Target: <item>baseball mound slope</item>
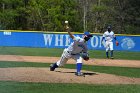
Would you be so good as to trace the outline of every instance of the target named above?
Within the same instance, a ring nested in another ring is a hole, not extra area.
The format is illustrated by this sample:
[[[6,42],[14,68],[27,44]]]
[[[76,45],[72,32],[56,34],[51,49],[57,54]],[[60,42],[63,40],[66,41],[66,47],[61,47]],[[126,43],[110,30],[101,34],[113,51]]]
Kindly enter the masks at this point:
[[[44,68],[36,67],[11,67],[9,68],[0,68],[0,81],[10,81],[27,82],[39,82],[56,83],[78,83],[95,84],[140,84],[140,78],[133,78],[122,76],[120,76],[109,74],[95,72],[82,70],[82,72],[86,75],[84,76],[75,76],[75,69],[57,68],[56,71],[50,71],[49,68],[45,67]],[[30,62],[32,59],[32,62],[51,62],[53,59],[53,63],[54,62],[60,58],[39,57],[23,56],[14,56],[8,55],[2,56],[2,55],[0,56],[2,61],[7,60],[21,62],[19,61]],[[94,60],[93,64],[100,65],[104,65],[105,63],[109,65],[113,65],[117,64],[118,61],[113,62],[113,60],[107,60],[107,63],[103,58],[100,62],[100,60]],[[131,64],[129,65],[136,67],[140,65],[138,64],[137,65],[137,66]],[[122,61],[123,64],[127,63]],[[119,59],[119,64],[117,65],[120,65],[120,61]],[[104,60],[104,61],[102,64],[101,62]],[[136,61],[136,63],[140,63],[137,61]],[[135,63],[134,60],[132,63]],[[113,63],[115,64],[110,64]],[[128,66],[129,64],[127,64],[127,65]],[[128,62],[130,63],[132,62]]]
[[[122,76],[118,76],[109,74],[100,73],[87,71],[83,71],[85,75],[86,76],[76,76],[74,75],[75,71],[74,69],[68,69],[60,68],[55,71],[49,71],[49,68],[44,68],[26,67],[27,68],[21,67],[17,67],[19,68],[0,68],[0,80],[3,81],[10,81],[27,82],[40,82],[57,83],[78,83],[95,84],[140,84],[140,78],[130,78]]]

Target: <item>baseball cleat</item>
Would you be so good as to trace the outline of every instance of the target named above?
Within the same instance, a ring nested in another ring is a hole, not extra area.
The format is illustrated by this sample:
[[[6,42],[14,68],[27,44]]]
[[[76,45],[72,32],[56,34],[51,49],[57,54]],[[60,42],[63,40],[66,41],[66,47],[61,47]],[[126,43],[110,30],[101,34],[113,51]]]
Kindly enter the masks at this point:
[[[50,71],[54,71],[56,67],[57,69],[58,67],[56,63],[52,64],[50,66]]]
[[[54,71],[56,69],[52,66],[54,65],[52,63],[50,66],[50,71]]]
[[[78,76],[85,76],[84,73],[80,72],[76,72],[75,75]]]
[[[111,57],[111,59],[114,59],[114,57]]]

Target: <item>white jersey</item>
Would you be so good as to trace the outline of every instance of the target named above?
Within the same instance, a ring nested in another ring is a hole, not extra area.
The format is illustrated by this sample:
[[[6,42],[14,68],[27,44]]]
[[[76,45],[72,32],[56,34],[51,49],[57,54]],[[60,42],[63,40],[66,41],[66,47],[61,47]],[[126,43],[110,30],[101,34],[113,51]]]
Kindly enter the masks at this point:
[[[103,35],[104,38],[105,36],[105,41],[107,41],[112,42],[112,41],[115,36],[113,31],[110,32],[106,31]]]
[[[83,52],[87,52],[88,48],[87,50],[87,45],[84,39],[79,37],[75,37],[75,35],[73,40],[75,41],[72,43],[71,44],[67,49],[67,51],[71,52],[73,54],[77,54]]]

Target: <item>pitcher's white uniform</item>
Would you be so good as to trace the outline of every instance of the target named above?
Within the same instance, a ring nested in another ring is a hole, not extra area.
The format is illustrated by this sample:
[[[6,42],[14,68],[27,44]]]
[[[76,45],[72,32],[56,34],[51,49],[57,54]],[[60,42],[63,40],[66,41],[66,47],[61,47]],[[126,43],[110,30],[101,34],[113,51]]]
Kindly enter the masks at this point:
[[[69,45],[69,47],[65,49],[64,50],[59,61],[57,61],[57,62],[50,65],[50,71],[53,71],[57,68],[64,65],[68,60],[69,59],[71,58],[75,60],[76,62],[76,71],[75,75],[78,76],[83,76],[85,75],[81,72],[82,66],[82,60],[83,58],[86,62],[87,60],[88,62],[89,58],[87,51],[88,50],[87,47],[87,43],[86,43],[92,36],[89,31],[84,32],[83,38],[77,37],[72,34],[70,29],[69,28],[68,24],[66,24],[65,29],[68,33],[71,38],[72,38],[74,42]],[[87,55],[79,55],[82,53],[84,54],[84,53]]]
[[[59,61],[58,61],[55,63],[59,66],[63,66],[68,60],[69,59],[71,58],[75,60],[77,64],[78,63],[82,63],[82,57],[80,55],[81,52],[87,52],[88,48],[87,50],[87,45],[84,39],[79,37],[74,36],[74,40],[73,38],[74,42],[72,43],[71,44],[68,48],[64,49],[64,50]]]
[[[105,39],[105,43],[106,51],[107,51],[111,50],[112,52],[113,48],[113,40],[115,36],[113,31],[110,32],[106,31],[103,35],[103,36]]]

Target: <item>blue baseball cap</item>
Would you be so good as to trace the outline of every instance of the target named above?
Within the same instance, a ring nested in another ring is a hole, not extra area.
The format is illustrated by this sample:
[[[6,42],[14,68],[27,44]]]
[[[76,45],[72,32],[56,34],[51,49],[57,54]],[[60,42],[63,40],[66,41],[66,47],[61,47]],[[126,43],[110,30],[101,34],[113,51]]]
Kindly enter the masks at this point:
[[[91,32],[86,31],[85,33],[84,31],[84,35],[86,35],[90,37],[91,37],[93,36],[89,33]]]

